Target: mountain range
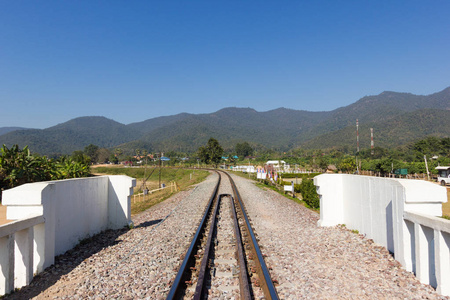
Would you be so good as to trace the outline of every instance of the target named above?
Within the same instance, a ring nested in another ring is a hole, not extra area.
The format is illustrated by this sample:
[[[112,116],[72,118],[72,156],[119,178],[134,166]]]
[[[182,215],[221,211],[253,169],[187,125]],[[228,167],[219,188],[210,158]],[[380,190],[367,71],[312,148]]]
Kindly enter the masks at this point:
[[[440,92],[425,96],[407,93],[385,92],[375,96],[367,96],[350,105],[330,111],[314,112],[281,108],[264,112],[259,112],[251,108],[225,108],[213,113],[205,114],[193,114],[183,113],[175,115],[154,118],[126,125],[104,117],[80,117],[46,129],[28,129],[8,127],[0,128],[0,144],[26,146],[35,152],[42,154],[69,154],[90,144],[108,148],[120,148],[126,152],[133,153],[135,149],[146,149],[150,151],[168,151],[172,150],[190,152],[195,151],[211,137],[216,138],[225,149],[232,149],[236,143],[246,141],[253,145],[285,151],[297,147],[312,149],[321,149],[337,147],[347,147],[356,148],[356,119],[359,119],[360,148],[370,147],[370,127],[374,130],[375,145],[382,147],[395,147],[418,140],[430,135],[441,137],[450,137],[450,87]]]

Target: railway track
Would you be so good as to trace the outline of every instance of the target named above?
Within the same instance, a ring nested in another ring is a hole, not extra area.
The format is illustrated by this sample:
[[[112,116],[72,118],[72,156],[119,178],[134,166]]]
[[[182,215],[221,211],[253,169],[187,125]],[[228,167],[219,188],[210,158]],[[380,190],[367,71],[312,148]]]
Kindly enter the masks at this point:
[[[267,299],[278,299],[277,293],[257,242],[257,238],[253,231],[239,192],[230,175],[224,172],[217,172],[219,176],[217,184],[211,196],[204,214],[192,241],[166,299],[201,299],[216,298],[220,296],[231,297],[242,299],[252,299],[263,296]],[[225,175],[229,180],[222,180],[221,174]]]

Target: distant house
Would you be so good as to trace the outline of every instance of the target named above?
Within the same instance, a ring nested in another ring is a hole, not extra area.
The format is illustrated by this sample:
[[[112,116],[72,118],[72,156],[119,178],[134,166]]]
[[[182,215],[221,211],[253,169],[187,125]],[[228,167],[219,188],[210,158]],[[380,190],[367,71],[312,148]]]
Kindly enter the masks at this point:
[[[290,168],[290,167],[285,161],[281,160],[270,160],[266,162],[266,165],[269,166],[275,170],[280,171],[284,171]]]

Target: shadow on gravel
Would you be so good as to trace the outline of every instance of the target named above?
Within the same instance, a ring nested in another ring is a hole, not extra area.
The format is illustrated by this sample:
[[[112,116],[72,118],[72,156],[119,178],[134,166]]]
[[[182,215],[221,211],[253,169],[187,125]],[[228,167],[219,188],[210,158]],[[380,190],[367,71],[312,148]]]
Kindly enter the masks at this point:
[[[100,252],[104,248],[118,244],[122,241],[116,239],[125,233],[130,229],[124,228],[119,230],[107,230],[87,239],[83,240],[76,246],[62,255],[55,257],[55,264],[49,267],[39,274],[34,277],[30,285],[24,287],[17,291],[5,296],[0,299],[30,299],[37,296],[44,291],[53,285],[63,276],[69,273],[85,260],[96,253]],[[56,293],[54,296],[58,296]]]
[[[163,220],[161,219],[156,219],[158,220],[153,220],[144,222],[135,227],[136,228],[143,228],[152,226],[157,224],[161,222]]]

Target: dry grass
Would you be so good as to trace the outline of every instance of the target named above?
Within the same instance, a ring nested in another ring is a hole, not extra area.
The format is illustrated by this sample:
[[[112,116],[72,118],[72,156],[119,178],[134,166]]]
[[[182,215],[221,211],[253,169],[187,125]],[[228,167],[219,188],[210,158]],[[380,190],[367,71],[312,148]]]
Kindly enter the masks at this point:
[[[144,196],[143,194],[131,197],[131,212],[132,216],[144,211],[153,206],[167,199],[179,191],[171,191],[170,187],[166,189],[162,190]]]
[[[187,190],[189,187],[202,181],[209,175],[209,171],[188,169],[170,168],[162,168],[161,179],[161,183],[165,183],[168,188],[150,193],[144,197],[142,193],[144,172],[144,168],[131,168],[112,166],[95,168],[96,175],[121,174],[136,178],[136,186],[134,189],[134,194],[131,198],[131,211],[132,215],[142,212],[156,204],[160,203],[175,194],[180,190]],[[159,177],[158,172],[154,172],[146,182],[146,186],[150,191],[158,189],[159,185]],[[170,186],[172,182],[176,182],[179,189],[171,188]],[[151,170],[150,168],[146,174],[150,174]]]
[[[443,217],[444,216],[450,217],[450,188],[447,187],[447,202],[442,204]]]

